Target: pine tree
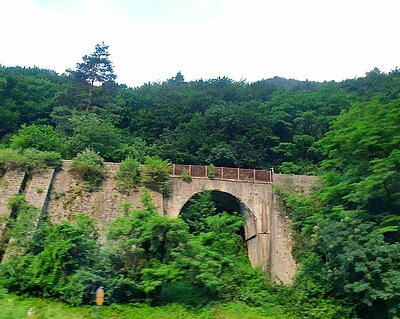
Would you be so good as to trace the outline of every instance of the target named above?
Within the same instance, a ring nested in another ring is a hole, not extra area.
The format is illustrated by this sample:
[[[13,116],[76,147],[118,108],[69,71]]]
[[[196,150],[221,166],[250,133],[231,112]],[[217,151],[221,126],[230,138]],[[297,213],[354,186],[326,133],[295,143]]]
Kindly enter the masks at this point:
[[[103,42],[100,44],[96,44],[94,52],[89,55],[83,56],[83,62],[76,65],[76,70],[72,70],[70,69],[66,70],[75,80],[88,83],[92,87],[97,83],[101,83],[112,82],[116,79],[116,75],[114,74],[113,67],[112,63],[109,58],[110,55],[108,51],[109,46]]]

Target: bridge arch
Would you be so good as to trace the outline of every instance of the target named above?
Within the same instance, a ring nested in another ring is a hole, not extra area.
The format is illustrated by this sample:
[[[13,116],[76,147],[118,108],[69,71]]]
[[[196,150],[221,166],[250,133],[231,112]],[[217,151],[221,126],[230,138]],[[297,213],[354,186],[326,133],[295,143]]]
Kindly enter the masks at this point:
[[[246,242],[257,235],[256,223],[256,218],[252,211],[237,197],[229,193],[218,190],[211,190],[212,201],[213,200],[218,212],[226,211],[229,213],[238,212],[236,213],[241,213],[244,219],[244,232],[243,236],[245,241]],[[200,193],[206,190],[201,190],[189,198],[185,204],[181,207],[179,214],[180,215],[190,206],[191,200],[196,198]]]
[[[206,190],[211,191],[220,196],[220,200],[224,200],[234,199],[240,207],[240,210],[245,218],[245,238],[250,261],[253,266],[259,266],[265,271],[269,271],[271,262],[270,261],[270,222],[273,203],[272,192],[272,188],[270,184],[241,181],[234,181],[217,179],[199,178],[193,178],[191,182],[186,182],[178,177],[172,177],[172,188],[170,196],[165,200],[163,209],[164,214],[173,218],[177,218],[188,201],[199,192]]]

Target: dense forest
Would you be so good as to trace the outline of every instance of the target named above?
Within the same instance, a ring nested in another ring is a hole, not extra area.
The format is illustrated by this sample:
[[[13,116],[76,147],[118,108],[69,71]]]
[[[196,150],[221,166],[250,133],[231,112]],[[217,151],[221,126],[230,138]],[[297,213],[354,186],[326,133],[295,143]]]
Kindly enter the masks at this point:
[[[300,267],[293,286],[274,285],[258,270],[250,267],[240,234],[243,218],[233,212],[218,211],[209,193],[204,192],[190,204],[182,219],[173,220],[157,215],[148,195],[143,196],[143,210],[133,212],[126,206],[126,213],[108,231],[108,245],[98,245],[96,227],[88,217],[77,216],[75,223],[52,224],[44,220],[34,234],[35,241],[25,240],[25,255],[11,259],[0,266],[0,285],[11,292],[54,298],[76,305],[92,302],[94,289],[101,284],[107,287],[108,303],[144,302],[155,306],[176,303],[192,307],[202,307],[212,302],[242,302],[252,307],[273,307],[275,318],[350,318],[393,319],[400,316],[400,70],[396,69],[388,73],[375,69],[358,78],[337,82],[319,82],[289,80],[277,77],[256,82],[234,81],[225,77],[187,82],[180,72],[168,80],[133,88],[117,83],[107,46],[103,43],[64,74],[38,68],[0,67],[0,172],[13,165],[24,165],[41,160],[73,159],[78,163],[103,160],[121,162],[133,173],[125,183],[129,187],[139,182],[140,165],[147,167],[147,177],[156,166],[163,170],[168,163],[209,164],[233,167],[269,169],[288,174],[310,174],[321,176],[322,186],[307,197],[278,190],[292,220],[296,235],[293,253]],[[18,195],[10,204],[14,211],[29,219],[30,206]],[[13,236],[22,240],[29,237],[23,227],[16,225]],[[26,159],[22,164],[15,157]]]

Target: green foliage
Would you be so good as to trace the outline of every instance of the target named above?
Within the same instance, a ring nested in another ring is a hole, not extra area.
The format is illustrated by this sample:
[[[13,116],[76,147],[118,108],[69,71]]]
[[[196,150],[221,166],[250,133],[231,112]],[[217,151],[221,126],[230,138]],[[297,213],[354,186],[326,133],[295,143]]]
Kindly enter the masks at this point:
[[[0,66],[0,138],[2,138],[7,134],[14,133],[23,124],[50,124],[50,114],[54,105],[54,99],[57,94],[62,91],[68,86],[68,82],[66,78],[57,74],[56,72],[37,68],[9,67]]]
[[[396,100],[386,104],[380,104],[378,100],[361,104],[355,104],[348,113],[342,115],[334,122],[332,131],[322,140],[318,144],[329,159],[323,162],[324,167],[332,171],[327,180],[326,200],[333,205],[338,203],[352,209],[365,209],[371,214],[392,214],[400,209],[400,133],[399,129],[400,107],[400,100]]]
[[[188,239],[188,234],[186,226],[181,220],[173,220],[167,217],[158,215],[152,203],[148,193],[146,191],[142,200],[145,209],[131,212],[128,216],[117,219],[109,231],[110,249],[113,270],[110,272],[120,274],[124,279],[121,278],[119,285],[114,282],[114,286],[110,292],[110,298],[118,298],[122,301],[132,297],[142,299],[148,298],[153,299],[157,299],[161,291],[161,287],[169,282],[178,276],[180,271],[174,267],[171,263]],[[130,287],[123,290],[121,284],[127,286],[128,282]]]
[[[214,203],[212,199],[212,195],[211,191],[203,191],[199,193],[198,192],[197,196],[191,199],[190,200],[187,206],[183,208],[182,213],[180,217],[189,225],[190,232],[196,235],[200,233],[204,232],[208,230],[208,226],[207,217],[217,214],[217,211]]]
[[[181,177],[183,181],[187,182],[191,182],[192,181],[192,177],[187,171],[183,171],[185,172],[182,172],[180,177]]]
[[[140,181],[139,162],[132,158],[128,157],[121,162],[119,166],[118,170],[115,176],[116,181],[117,179],[119,189],[124,190],[128,190],[133,188],[137,186]]]
[[[61,139],[58,133],[54,129],[54,128],[48,125],[37,125],[33,124],[28,126],[24,125],[20,128],[16,134],[11,137],[11,142],[10,147],[14,149],[22,149],[33,148],[42,151],[56,151],[60,152],[62,145]]]
[[[140,138],[136,137],[138,138],[134,138],[127,143],[122,143],[119,148],[116,152],[114,157],[116,161],[120,162],[121,161],[126,158],[130,157],[135,159],[140,163],[144,162],[146,156],[150,155],[151,151],[151,148],[147,145],[145,141]]]
[[[3,238],[3,242],[10,241],[5,245],[1,245],[1,251],[7,254],[7,258],[14,256],[22,255],[29,251],[36,251],[40,246],[43,238],[41,232],[44,229],[40,229],[35,228],[43,221],[42,211],[33,206],[28,204],[25,199],[25,196],[21,195],[15,195],[9,199],[8,206],[12,213],[8,222],[7,231]]]
[[[82,180],[86,182],[90,190],[94,190],[100,186],[106,175],[106,170],[103,163],[103,159],[94,151],[90,149],[86,149],[80,153],[73,159],[69,170],[73,175]]]
[[[121,132],[113,125],[109,119],[104,119],[93,113],[87,114],[75,114],[69,118],[69,124],[72,130],[72,135],[68,141],[68,154],[75,154],[82,151],[87,148],[91,148],[92,149],[106,159],[112,159],[114,154],[117,150],[122,140]]]
[[[181,73],[162,83],[149,83],[135,89],[116,84],[107,46],[102,44],[66,77],[49,70],[0,67],[0,135],[3,145],[11,145],[14,149],[0,148],[0,172],[15,168],[30,171],[60,165],[60,154],[48,151],[59,150],[68,158],[89,147],[107,160],[120,161],[129,157],[146,164],[140,169],[144,185],[168,193],[169,184],[167,159],[175,163],[205,164],[212,162],[219,165],[258,168],[276,167],[278,172],[292,174],[314,174],[322,172],[316,167],[321,160],[324,173],[322,190],[308,198],[289,196],[284,199],[296,232],[294,254],[301,268],[294,286],[276,292],[302,318],[347,318],[354,314],[361,318],[393,318],[399,315],[398,279],[400,187],[400,141],[399,137],[400,73],[397,69],[386,74],[376,69],[359,78],[336,83],[319,83],[274,78],[253,83],[237,82],[225,77],[187,82]],[[112,239],[128,252],[117,256],[113,250],[98,255],[98,266],[83,262],[82,268],[78,256],[72,253],[65,259],[60,238],[53,236],[57,249],[52,252],[46,239],[52,230],[39,227],[39,232],[28,233],[28,225],[37,212],[16,199],[14,210],[21,216],[13,224],[13,236],[29,238],[33,234],[38,242],[25,257],[16,257],[12,264],[1,266],[6,275],[0,277],[16,291],[67,299],[72,303],[89,302],[97,285],[107,283],[112,301],[149,301],[157,304],[175,300],[174,295],[189,292],[180,301],[195,305],[215,300],[240,300],[263,307],[275,289],[265,284],[265,278],[249,267],[240,243],[236,227],[240,228],[237,216],[217,215],[209,198],[200,198],[187,207],[185,219],[191,232],[182,224],[154,218],[154,207],[147,198],[143,214],[150,222],[128,220],[142,228],[131,230],[141,248],[123,247],[124,235]],[[75,168],[82,178],[88,178],[91,190],[98,186],[105,173],[100,160],[88,157]],[[132,164],[128,182],[137,181],[137,163]],[[165,238],[167,250],[161,259],[159,238]],[[66,272],[59,264],[75,264],[73,272]],[[212,315],[225,316],[224,310],[214,309]],[[209,169],[209,178],[216,177],[212,164]],[[44,270],[39,270],[39,254],[46,250],[40,261]],[[129,254],[133,254],[136,264],[130,265]],[[75,231],[67,230],[66,242]],[[144,158],[151,154],[161,158]],[[127,219],[131,217],[126,206]]]
[[[25,149],[22,153],[25,164],[25,168],[29,171],[33,171],[43,169],[47,167],[52,167],[57,168],[61,167],[61,157],[59,153],[55,152],[39,151],[35,149]]]
[[[74,225],[64,222],[57,225],[44,224],[40,227],[47,227],[47,234],[44,239],[41,249],[32,250],[28,248],[27,255],[20,257],[16,256],[0,266],[0,273],[1,275],[0,284],[12,291],[46,297],[55,297],[73,304],[78,304],[84,301],[88,302],[91,299],[85,299],[86,289],[91,287],[75,284],[82,281],[82,276],[78,282],[75,278],[87,267],[93,267],[95,261],[95,257],[98,253],[97,234],[91,221],[86,216],[77,216]],[[69,298],[74,295],[74,299]]]
[[[75,80],[80,81],[85,81],[92,86],[96,83],[103,83],[116,80],[116,76],[113,71],[112,63],[109,59],[110,53],[109,55],[108,51],[109,46],[103,42],[100,44],[96,44],[94,52],[89,55],[83,56],[83,63],[77,63],[76,71],[68,70],[67,71]]]
[[[386,241],[380,229],[374,222],[368,221],[368,215],[360,211],[350,211],[341,206],[337,206],[327,211],[320,198],[321,194],[315,194],[312,198],[307,198],[297,195],[284,196],[285,207],[294,221],[294,226],[297,231],[294,254],[301,264],[301,270],[297,276],[295,285],[288,301],[296,305],[296,311],[303,314],[305,318],[324,318],[345,317],[345,312],[349,315],[354,312],[362,318],[387,318],[399,313],[398,305],[400,296],[394,288],[398,283],[400,244]],[[309,305],[304,307],[302,298],[306,298]]]
[[[59,168],[61,165],[61,158],[60,154],[55,152],[41,151],[34,149],[17,150],[4,148],[0,148],[0,168],[5,169],[11,169],[9,170],[17,169],[29,171],[36,171],[50,167]]]
[[[211,163],[208,167],[208,178],[212,179],[215,178],[215,166]]]
[[[171,186],[171,181],[169,176],[170,172],[170,162],[163,160],[158,157],[154,157],[146,156],[144,164],[141,168],[141,175],[142,181],[146,187],[167,194],[169,193]]]
[[[240,302],[236,302],[224,304],[219,304],[193,309],[187,308],[182,305],[176,304],[171,304],[159,307],[152,307],[148,305],[141,304],[125,305],[113,305],[102,307],[99,311],[94,307],[71,307],[62,303],[46,299],[20,297],[13,294],[0,293],[0,307],[2,310],[0,314],[0,319],[25,319],[29,308],[34,310],[35,317],[43,319],[68,319],[72,318],[76,319],[93,318],[98,315],[102,318],[124,319],[129,318],[158,319],[208,319],[212,318],[225,319],[292,319],[278,307],[270,306],[266,306],[262,308],[254,308]]]

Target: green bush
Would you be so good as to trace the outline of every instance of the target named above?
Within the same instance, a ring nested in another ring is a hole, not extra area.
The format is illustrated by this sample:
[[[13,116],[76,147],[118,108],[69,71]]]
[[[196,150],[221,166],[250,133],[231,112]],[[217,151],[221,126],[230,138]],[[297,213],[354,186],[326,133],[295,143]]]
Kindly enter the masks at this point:
[[[41,211],[37,208],[27,203],[24,195],[15,195],[8,200],[8,206],[15,218],[15,219],[10,220],[9,227],[7,234],[7,239],[13,239],[8,242],[7,250],[11,251],[10,256],[15,257],[20,254],[24,254],[28,250],[33,251],[40,243],[40,235],[37,229],[37,225],[42,221]]]
[[[185,172],[182,172],[181,177],[183,181],[187,182],[191,182],[192,181],[192,177],[187,171],[183,171]]]
[[[17,169],[29,171],[34,171],[44,169],[48,167],[53,167],[57,168],[61,166],[61,157],[59,153],[46,151],[41,151],[34,149],[17,150],[4,148],[6,149],[0,149],[0,167],[3,169],[11,169],[9,170]]]
[[[64,222],[54,225],[46,222],[38,227],[45,228],[46,235],[41,242],[40,249],[33,250],[28,248],[26,256],[14,256],[0,265],[0,285],[12,291],[22,294],[28,293],[36,296],[57,298],[74,305],[84,302],[90,303],[93,290],[101,283],[101,278],[97,277],[95,271],[85,271],[89,269],[93,269],[99,261],[99,253],[98,235],[93,221],[83,215],[76,215],[73,223]],[[37,240],[29,240],[33,242]]]
[[[7,170],[8,169],[23,169],[25,165],[25,160],[22,155],[22,152],[16,150],[5,148],[4,149],[0,149],[0,167]]]
[[[208,178],[212,179],[215,178],[215,166],[212,164],[211,163],[208,167]]]
[[[171,181],[169,176],[170,170],[170,163],[161,159],[158,157],[154,157],[146,156],[144,164],[141,168],[142,181],[147,187],[153,190],[161,192],[164,194],[168,194],[171,188]]]
[[[89,187],[89,190],[93,190],[99,187],[105,178],[106,174],[106,170],[103,163],[103,159],[94,151],[88,148],[87,148],[76,156],[72,161],[69,171],[71,173],[76,177],[86,182]]]
[[[135,187],[140,181],[139,162],[132,158],[128,157],[120,163],[118,171],[115,177],[116,181],[117,179],[118,188],[123,190],[127,190]]]
[[[44,169],[48,167],[53,167],[57,168],[61,167],[61,155],[56,152],[45,151],[41,151],[34,149],[27,149],[23,151],[23,156],[25,159],[25,168],[29,171],[34,171]]]
[[[34,148],[38,150],[45,151],[60,151],[62,143],[59,135],[52,126],[46,125],[39,125],[33,124],[28,126],[23,124],[21,128],[17,133],[11,137],[11,142],[10,146],[14,149],[21,149]]]

